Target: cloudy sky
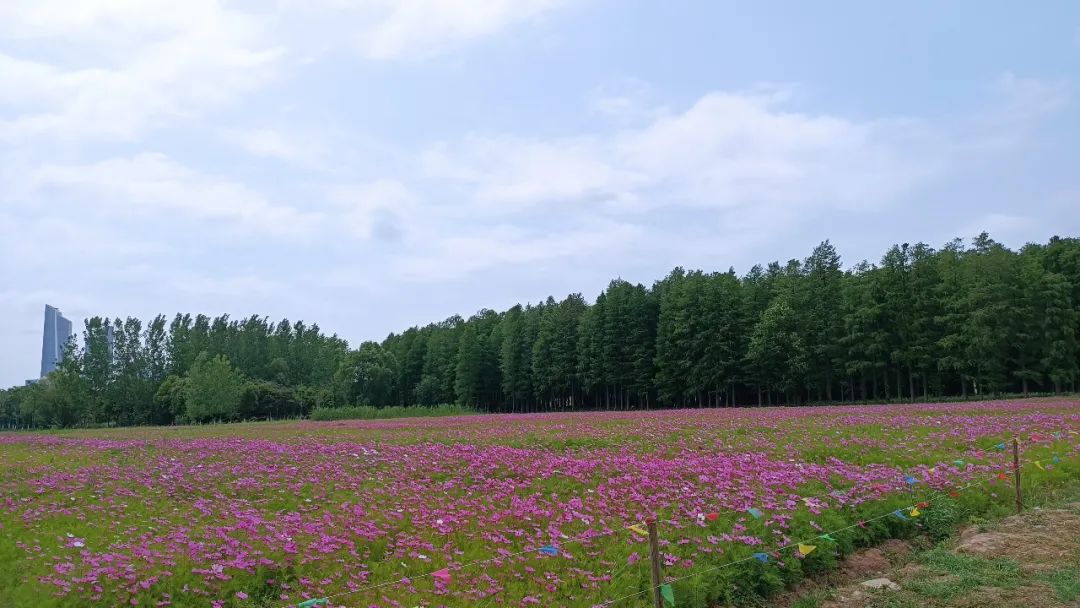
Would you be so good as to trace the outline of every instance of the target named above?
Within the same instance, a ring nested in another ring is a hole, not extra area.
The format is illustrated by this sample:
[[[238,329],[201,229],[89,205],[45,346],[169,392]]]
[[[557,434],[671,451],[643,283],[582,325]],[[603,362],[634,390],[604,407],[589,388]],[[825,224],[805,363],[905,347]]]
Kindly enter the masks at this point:
[[[0,386],[37,376],[43,304],[59,306],[78,326],[91,314],[147,317],[185,311],[312,321],[356,344],[417,324],[577,291],[592,299],[613,276],[649,284],[676,265],[713,270],[804,256],[820,240],[832,239],[848,264],[878,257],[889,243],[924,241],[933,245],[986,230],[1009,245],[1080,233],[1080,5],[1073,2],[802,2],[567,0],[78,0],[3,0],[0,11]]]

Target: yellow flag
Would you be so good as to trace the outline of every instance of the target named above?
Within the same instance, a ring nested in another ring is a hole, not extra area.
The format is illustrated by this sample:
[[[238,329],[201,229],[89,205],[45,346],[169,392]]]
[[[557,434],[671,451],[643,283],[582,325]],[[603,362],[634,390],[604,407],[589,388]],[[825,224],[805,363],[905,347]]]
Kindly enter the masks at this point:
[[[936,467],[934,468],[930,468],[929,471],[930,474],[936,474]]]
[[[798,548],[799,552],[804,556],[808,555],[816,549],[816,546],[799,543]]]
[[[918,509],[917,507],[913,507],[910,512],[910,516],[913,517],[917,517],[921,515],[921,513]]]
[[[1038,467],[1041,470],[1045,470],[1045,469],[1041,463],[1037,460],[1033,461],[1033,462],[1037,468]]]
[[[636,524],[629,526],[630,530],[642,536],[648,536],[648,532],[646,528],[640,524]]]

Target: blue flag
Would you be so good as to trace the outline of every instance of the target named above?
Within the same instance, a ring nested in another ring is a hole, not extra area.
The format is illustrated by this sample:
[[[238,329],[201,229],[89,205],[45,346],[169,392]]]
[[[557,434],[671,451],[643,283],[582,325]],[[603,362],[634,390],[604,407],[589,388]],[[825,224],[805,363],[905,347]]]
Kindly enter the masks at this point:
[[[768,563],[769,556],[765,553],[757,552],[753,553],[753,557],[762,563]]]
[[[558,550],[553,546],[549,545],[540,548],[539,552],[545,555],[556,556],[558,555]]]

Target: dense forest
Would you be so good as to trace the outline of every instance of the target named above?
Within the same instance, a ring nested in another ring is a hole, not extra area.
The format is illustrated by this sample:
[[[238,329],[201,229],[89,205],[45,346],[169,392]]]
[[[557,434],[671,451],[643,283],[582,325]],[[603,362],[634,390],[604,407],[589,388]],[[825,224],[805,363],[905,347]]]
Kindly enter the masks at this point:
[[[1080,239],[1058,238],[1012,251],[982,233],[967,247],[958,239],[937,250],[924,244],[892,246],[876,265],[864,261],[844,271],[837,250],[826,240],[805,259],[754,267],[746,274],[676,270],[650,287],[614,279],[592,305],[579,294],[497,312],[485,309],[466,319],[456,316],[350,349],[343,339],[322,334],[318,327],[252,316],[242,321],[179,314],[170,322],[159,316],[145,326],[137,319],[87,319],[80,349],[72,343],[61,367],[37,385],[0,391],[0,425],[69,426],[88,424],[160,424],[306,415],[313,407],[459,404],[485,411],[513,412],[690,407],[939,398],[1075,390],[1080,359]]]

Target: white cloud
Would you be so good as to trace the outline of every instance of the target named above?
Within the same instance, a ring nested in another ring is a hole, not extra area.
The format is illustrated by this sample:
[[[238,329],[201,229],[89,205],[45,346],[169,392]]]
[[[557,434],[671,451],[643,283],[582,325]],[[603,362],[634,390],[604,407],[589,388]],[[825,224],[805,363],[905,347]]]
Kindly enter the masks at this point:
[[[44,49],[54,46],[62,51],[46,59],[0,51],[0,81],[6,83],[0,97],[0,139],[17,140],[43,135],[74,139],[93,137],[132,139],[146,129],[198,116],[202,111],[228,103],[264,84],[274,73],[283,50],[265,41],[260,18],[228,9],[213,0],[193,0],[189,2],[97,0],[79,2],[18,0],[0,6],[0,42],[6,39],[27,48]],[[81,48],[86,51],[72,56],[71,51]]]
[[[127,158],[116,158],[85,165],[47,165],[29,176],[30,191],[45,195],[54,190],[77,194],[79,199],[96,201],[97,208],[111,209],[123,218],[135,215],[152,216],[166,211],[199,220],[220,220],[228,224],[261,233],[276,235],[302,235],[310,231],[321,218],[317,213],[300,211],[290,206],[271,204],[256,192],[238,182],[201,174],[158,153],[146,153]]]
[[[481,38],[493,35],[512,26],[535,21],[570,3],[565,0],[411,0],[403,2],[396,0],[318,0],[314,3],[297,0],[285,3],[293,10],[305,11],[330,9],[337,13],[335,24],[328,24],[336,34],[351,39],[362,55],[370,59],[387,60],[427,58],[459,47]]]
[[[335,223],[346,228],[355,236],[365,239],[378,238],[384,240],[398,240],[404,237],[410,225],[422,220],[420,206],[414,194],[401,182],[393,180],[379,180],[375,182],[335,186],[328,193],[328,198],[337,208]]]
[[[285,132],[272,128],[244,129],[226,129],[223,134],[225,140],[255,156],[275,159],[312,169],[318,168],[324,158],[323,146],[312,138]]]
[[[394,273],[411,280],[427,282],[453,280],[480,271],[503,266],[519,266],[552,260],[590,259],[594,264],[601,258],[617,257],[632,249],[645,233],[642,227],[631,224],[608,221],[587,221],[562,230],[538,233],[513,225],[492,226],[480,231],[461,230],[458,234],[430,243],[424,250],[411,253],[400,259],[393,265]]]
[[[428,178],[461,182],[473,188],[472,197],[491,211],[514,211],[539,203],[554,203],[584,199],[606,199],[618,197],[648,179],[631,166],[620,165],[611,157],[610,142],[594,137],[581,137],[544,140],[507,136],[468,136],[455,145],[443,143],[432,146],[422,154],[422,166]]]
[[[541,140],[501,136],[473,135],[454,145],[444,143],[431,147],[423,156],[427,175],[468,185],[476,201],[494,206],[509,203],[521,207],[572,202],[582,204],[601,201],[616,209],[636,208],[643,209],[673,205],[728,207],[763,204],[791,206],[857,207],[869,204],[884,204],[941,169],[945,149],[936,149],[942,142],[925,125],[911,121],[852,121],[840,117],[793,112],[782,108],[786,97],[773,90],[767,94],[711,92],[682,112],[661,114],[647,124],[607,134]]]

